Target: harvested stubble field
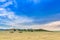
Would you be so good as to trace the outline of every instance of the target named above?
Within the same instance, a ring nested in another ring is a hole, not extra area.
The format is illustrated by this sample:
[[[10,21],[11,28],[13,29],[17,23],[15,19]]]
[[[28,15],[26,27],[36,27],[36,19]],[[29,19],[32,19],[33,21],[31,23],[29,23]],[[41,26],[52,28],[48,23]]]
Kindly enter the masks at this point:
[[[60,40],[60,32],[25,32],[21,33],[17,32],[12,33],[5,31],[7,32],[1,31],[0,34],[0,40]]]

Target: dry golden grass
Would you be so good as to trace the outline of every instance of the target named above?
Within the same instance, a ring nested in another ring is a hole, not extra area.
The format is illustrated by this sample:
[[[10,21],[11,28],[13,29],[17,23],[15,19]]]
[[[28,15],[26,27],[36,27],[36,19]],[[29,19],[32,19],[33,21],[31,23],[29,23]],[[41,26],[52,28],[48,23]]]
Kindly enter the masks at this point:
[[[16,32],[12,33],[8,32],[2,32],[4,31],[0,32],[0,40],[60,40],[60,32],[26,32],[20,33]]]

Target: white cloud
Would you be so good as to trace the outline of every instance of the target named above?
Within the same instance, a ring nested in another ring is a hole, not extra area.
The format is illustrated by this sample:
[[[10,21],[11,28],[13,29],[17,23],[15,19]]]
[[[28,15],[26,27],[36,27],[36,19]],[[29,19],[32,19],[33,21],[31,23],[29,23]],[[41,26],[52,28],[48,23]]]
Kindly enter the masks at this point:
[[[26,0],[28,4],[29,3],[38,4],[42,1],[40,0]]]
[[[2,8],[0,8],[0,24],[9,25],[9,26],[13,26],[17,27],[18,26],[16,25],[21,26],[17,24],[24,23],[34,22],[32,21],[34,20],[26,16],[21,16],[15,15],[15,13],[11,11],[7,11],[6,9]],[[1,19],[1,17],[2,17],[2,18]],[[5,19],[2,19],[3,18]]]
[[[1,2],[6,2],[4,4],[0,5],[0,6],[4,8],[9,6],[12,5],[15,7],[17,7],[17,4],[15,0],[11,0],[5,1],[7,0],[1,0]]]
[[[40,1],[40,0],[31,0],[34,1],[32,2],[36,4],[41,2]]]
[[[0,2],[6,2],[6,0],[0,0]]]
[[[42,28],[47,30],[56,31],[60,31],[60,21],[54,21],[56,22],[52,22],[44,25]]]
[[[5,7],[6,7],[13,4],[11,3],[13,2],[8,2],[6,3],[0,6]]]
[[[60,21],[56,21],[54,22],[53,22],[45,24],[38,24],[26,25],[16,25],[17,27],[15,28],[24,29],[43,29],[51,31],[60,31]]]
[[[44,24],[40,24],[42,25],[38,24],[37,25],[35,24],[30,26],[30,28],[35,29],[43,29],[51,31],[60,31],[60,21],[55,21],[53,22],[48,23]]]
[[[17,7],[18,6],[16,0],[14,0],[12,1],[15,7]]]

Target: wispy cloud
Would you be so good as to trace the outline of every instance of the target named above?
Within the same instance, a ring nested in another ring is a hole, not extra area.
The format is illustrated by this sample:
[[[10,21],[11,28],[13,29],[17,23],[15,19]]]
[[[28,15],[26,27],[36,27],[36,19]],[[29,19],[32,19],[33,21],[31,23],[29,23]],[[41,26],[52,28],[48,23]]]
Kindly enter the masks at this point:
[[[8,0],[7,2],[6,0],[2,0],[0,2],[4,3],[3,2],[6,2],[4,4],[0,5],[2,7],[0,8],[0,25],[3,25],[3,26],[1,26],[1,29],[3,27],[5,28],[5,27],[7,28],[6,26],[7,26],[11,28],[11,27],[16,27],[17,28],[17,26],[20,26],[21,23],[23,24],[23,23],[29,23],[29,22],[33,22],[33,19],[26,16],[19,16],[15,14],[16,13],[10,10],[10,8],[8,8],[8,6],[13,5],[14,7],[17,7],[17,3],[16,3],[16,0]],[[5,25],[7,25],[5,26]],[[10,27],[10,26],[12,26]],[[7,7],[7,8],[6,7]]]
[[[60,31],[60,21],[55,21],[53,22],[48,23],[44,24],[40,24],[42,25],[38,24],[30,25],[30,28],[33,29],[43,29],[51,31]]]
[[[41,28],[44,29],[52,31],[60,31],[60,21],[56,21],[54,22],[53,22],[46,24]]]
[[[2,8],[0,8],[0,24],[9,25],[9,26],[13,26],[17,27],[18,24],[25,23],[33,22],[33,19],[30,18],[26,16],[21,16],[15,15],[15,13],[11,11],[7,11],[6,9]]]
[[[6,2],[6,0],[0,0],[0,2]]]
[[[17,8],[17,3],[16,3],[16,0],[8,0],[7,2],[6,0],[1,0],[0,2],[4,3],[3,5],[0,5],[0,7],[3,7],[4,8],[5,7],[5,8],[11,5],[12,5]],[[5,3],[4,2],[5,2]]]
[[[50,22],[59,21],[60,21],[60,13],[55,13],[57,14],[50,15],[46,17],[35,19],[35,23],[45,24]]]
[[[15,12],[12,11],[8,8],[8,6],[10,6],[10,5],[14,5],[14,7],[17,7],[17,4],[15,0],[10,0],[6,2],[6,0],[1,0],[0,2],[5,2],[4,4],[1,5],[0,4],[1,8],[0,8],[0,25],[3,25],[3,26],[0,26],[2,28],[4,27],[5,28],[5,27],[7,28],[6,26],[8,26],[9,27],[12,28],[12,27],[16,27],[16,28],[21,25],[19,25],[24,23],[30,23],[33,22],[33,19],[26,16],[19,16],[15,14]],[[7,25],[5,26],[5,25]],[[7,7],[7,8],[6,7]],[[11,27],[10,27],[11,26]]]
[[[33,3],[36,4],[40,3],[41,0],[32,0]]]

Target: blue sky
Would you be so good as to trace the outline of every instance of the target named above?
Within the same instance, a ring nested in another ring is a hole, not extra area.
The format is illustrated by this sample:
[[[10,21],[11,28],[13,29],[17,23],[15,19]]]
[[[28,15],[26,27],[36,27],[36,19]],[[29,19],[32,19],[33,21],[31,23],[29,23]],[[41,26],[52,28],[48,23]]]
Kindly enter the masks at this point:
[[[43,24],[47,24],[51,22],[60,21],[60,0],[1,0],[0,3],[0,26],[2,26],[1,28],[4,27],[2,28],[7,28],[3,26],[10,26],[8,27],[10,27],[12,24],[15,28],[16,26],[17,25],[21,26],[19,25],[21,24],[25,25],[23,24],[39,24],[39,25]],[[15,23],[17,24],[15,26],[14,22]],[[9,25],[10,23],[11,25]],[[3,13],[3,11],[4,11],[4,12]]]
[[[31,1],[32,2],[28,1],[27,3],[27,0],[23,1],[25,0],[16,0],[18,7],[16,8],[12,8],[10,9],[16,12],[17,15],[26,15],[26,16],[38,18],[42,18],[53,15],[60,13],[60,7],[59,3],[60,5],[59,0],[48,0],[50,1],[46,0],[40,0],[40,2],[38,3],[39,0],[37,0],[37,2],[35,4],[33,0],[33,2]],[[16,9],[17,10],[15,10],[15,9]],[[18,12],[18,13],[17,14],[17,12]]]
[[[18,10],[18,14],[16,15],[26,15],[26,16],[35,18],[36,19],[34,20],[39,19],[37,20],[46,18],[50,17],[53,18],[50,16],[55,15],[60,13],[60,1],[58,0],[37,0],[36,3],[34,2],[35,0],[30,2],[29,0],[27,3],[27,0],[22,1],[24,0],[18,0],[17,3],[18,7],[16,13]],[[20,12],[21,12],[21,13],[20,14]],[[56,18],[56,20],[57,20],[57,19]]]

